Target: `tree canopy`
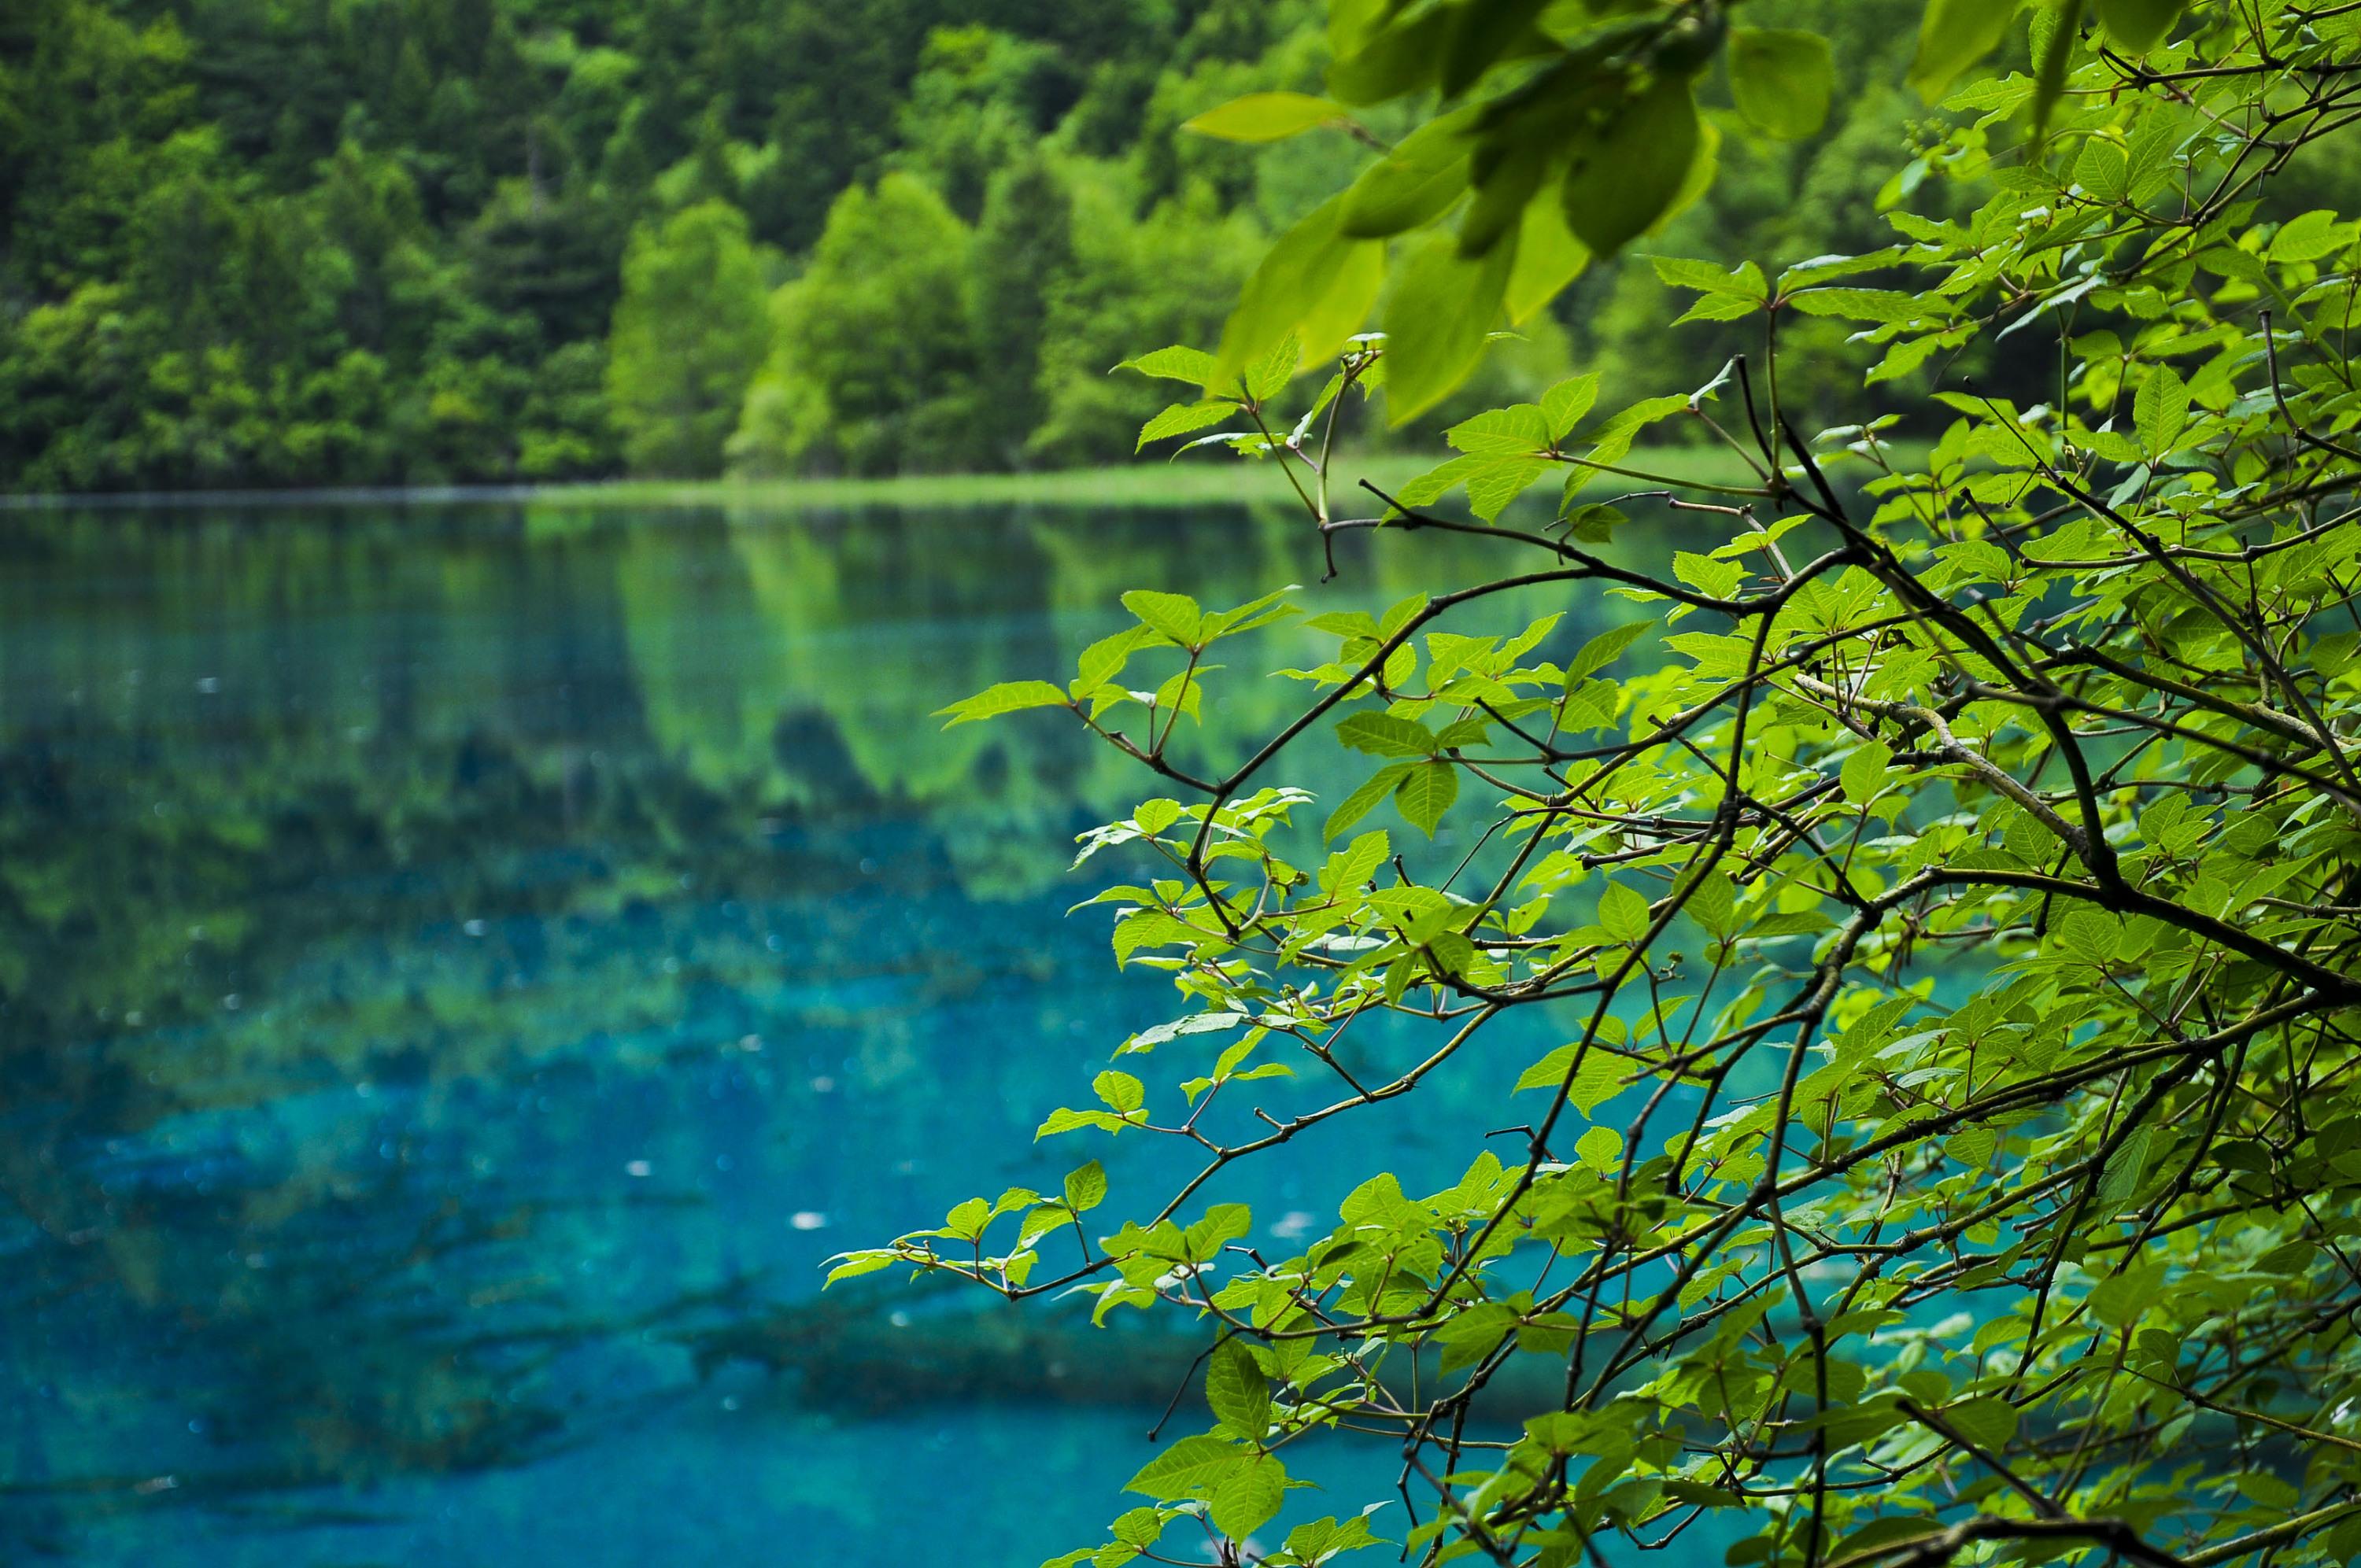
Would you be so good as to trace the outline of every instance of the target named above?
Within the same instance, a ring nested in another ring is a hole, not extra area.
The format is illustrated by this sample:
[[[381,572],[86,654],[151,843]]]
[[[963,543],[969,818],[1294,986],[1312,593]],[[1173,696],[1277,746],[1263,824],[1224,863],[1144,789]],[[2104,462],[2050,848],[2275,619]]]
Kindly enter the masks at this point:
[[[423,0],[338,6],[273,0],[27,0],[0,19],[0,474],[11,489],[90,489],[1046,466],[1122,458],[1156,405],[1153,388],[1107,370],[1146,342],[1211,341],[1268,243],[1350,182],[1356,136],[1397,141],[1421,113],[1409,96],[1355,108],[1296,137],[1246,143],[1177,129],[1243,94],[1322,98],[1339,35],[1309,0],[1161,0],[1149,5],[642,0],[589,9],[544,0]],[[1673,227],[1684,253],[1737,258],[1806,233],[1845,249],[1878,244],[1864,153],[1902,134],[1911,0],[1747,0],[1765,25],[1823,30],[1834,42],[1828,124],[1793,143],[1749,135],[1726,71],[1700,84],[1704,133],[1721,148],[1717,182]],[[744,332],[753,356],[703,394],[711,409],[634,400],[639,374],[612,365],[645,316],[624,305],[627,258],[657,272],[680,214],[718,202],[739,213],[771,309],[750,329],[736,289],[694,333]],[[1644,360],[1663,348],[1652,331],[1660,287],[1642,266],[1605,265],[1526,323],[1520,358],[1494,357],[1489,389],[1436,411],[1429,430],[1494,398],[1533,395],[1571,365]],[[933,298],[932,262],[908,247],[881,250],[866,270],[830,263],[826,237],[920,186],[946,208],[970,258],[956,313]],[[804,359],[796,323],[864,318],[881,298],[925,295],[942,306],[888,319],[867,341]]]
[[[1227,610],[1146,587],[1123,597],[1136,624],[1080,652],[1071,675],[1000,684],[946,710],[954,724],[1054,709],[1132,760],[1161,793],[1082,839],[1118,961],[1170,976],[1174,1016],[1129,1038],[1039,1137],[1164,1146],[1193,1174],[1170,1187],[1082,1157],[1057,1190],[985,1191],[895,1242],[845,1255],[839,1276],[914,1264],[1019,1298],[1061,1293],[1200,1323],[1206,1346],[1187,1425],[1129,1483],[1144,1501],[1059,1563],[1317,1563],[1364,1548],[1555,1568],[1639,1547],[1814,1568],[2073,1558],[2176,1568],[2347,1561],[2361,1551],[2361,1299],[2360,905],[2361,444],[2349,334],[2361,290],[2361,224],[2322,203],[2320,169],[2350,164],[2361,8],[2287,3],[1927,5],[1907,72],[1939,109],[1891,153],[1883,244],[1723,259],[1680,254],[1651,233],[1713,170],[1694,84],[1720,69],[1760,133],[1807,129],[1841,57],[1802,30],[1752,29],[1753,5],[1335,3],[1325,97],[1240,100],[1215,128],[1275,137],[1413,93],[1420,116],[1263,260],[1221,335],[1134,360],[1182,392],[1143,438],[1203,441],[1273,465],[1302,508],[1302,552],[1416,549],[1421,532],[1487,542],[1499,566],[1475,585],[1311,620],[1299,711],[1235,756],[1197,745],[1191,726],[1294,610],[1286,588]],[[1331,438],[1340,406],[1380,391],[1411,413],[1448,392],[1501,316],[1556,288],[1576,248],[1640,250],[1674,301],[1659,325],[1744,345],[1702,384],[1589,371],[1454,423],[1448,460],[1396,495],[1345,492]],[[1437,1191],[1365,1168],[1328,1229],[1282,1231],[1215,1184],[1285,1163],[1313,1128],[1364,1124],[1448,1076],[1497,1084],[1504,1125]],[[1290,1462],[1323,1436],[1400,1454],[1397,1496],[1300,1502]],[[1635,607],[1587,641],[1498,612],[1516,594]],[[1823,425],[1793,390],[1798,337],[1825,323],[1842,337],[1803,337],[1849,417]],[[1686,480],[1654,456],[1673,432],[1725,450],[1727,480]],[[1551,1389],[1542,1411],[1503,1411],[1496,1393],[1515,1380]],[[1351,319],[1392,290],[1380,334]]]

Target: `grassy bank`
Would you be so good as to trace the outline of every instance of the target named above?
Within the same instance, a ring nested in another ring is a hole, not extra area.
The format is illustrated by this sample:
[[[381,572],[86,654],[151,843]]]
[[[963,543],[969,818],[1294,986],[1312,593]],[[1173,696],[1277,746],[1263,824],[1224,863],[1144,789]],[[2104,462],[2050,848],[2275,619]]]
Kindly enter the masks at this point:
[[[1292,495],[1280,470],[1271,463],[1202,457],[1168,463],[1147,457],[1133,465],[1017,474],[921,474],[873,478],[802,478],[770,481],[628,481],[536,488],[533,499],[558,503],[649,508],[721,506],[786,511],[849,510],[872,506],[930,509],[1002,505],[1160,507],[1289,499]],[[1333,503],[1339,515],[1378,504],[1357,486],[1364,479],[1390,492],[1449,454],[1375,454],[1339,458],[1332,472]],[[1634,453],[1630,466],[1684,481],[1745,483],[1751,477],[1734,455],[1701,448]],[[1602,475],[1599,485],[1631,487],[1635,481]]]

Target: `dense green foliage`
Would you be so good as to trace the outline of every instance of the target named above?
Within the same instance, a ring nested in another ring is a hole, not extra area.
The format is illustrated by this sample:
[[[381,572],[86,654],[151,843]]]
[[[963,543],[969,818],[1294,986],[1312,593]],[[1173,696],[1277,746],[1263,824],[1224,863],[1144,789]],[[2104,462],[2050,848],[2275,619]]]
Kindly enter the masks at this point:
[[[1040,466],[1124,456],[1156,400],[1145,381],[1105,372],[1142,343],[1209,340],[1268,240],[1334,192],[1347,171],[1344,129],[1257,146],[1174,133],[1189,117],[1251,90],[1317,90],[1332,48],[1322,16],[1304,0],[1051,5],[1034,0],[577,5],[555,0],[387,0],[345,8],[284,0],[27,0],[0,16],[0,486],[15,490],[549,479],[629,472],[675,477]],[[1781,252],[1801,238],[1870,246],[1880,148],[1901,134],[1907,1],[1753,0],[1759,7],[1835,29],[1841,81],[1828,126],[1793,145],[1750,137],[1725,86],[1708,88],[1723,154],[1720,181],[1674,232],[1688,253]],[[1536,392],[1569,361],[1621,364],[1660,356],[1654,279],[1631,265],[1601,268],[1527,329],[1532,343],[1491,371],[1495,397]],[[1410,122],[1390,107],[1372,120],[1387,135]],[[682,363],[650,346],[685,337]]]
[[[1173,1440],[1129,1484],[1148,1500],[1062,1563],[1321,1563],[1389,1535],[1416,1559],[1566,1568],[1633,1545],[1808,1568],[2080,1559],[2165,1567],[2346,1562],[2361,1552],[2361,398],[2348,340],[2361,304],[2361,224],[2320,203],[2310,168],[2353,157],[2361,6],[2122,0],[1927,4],[1908,74],[1946,115],[1903,148],[1884,244],[1840,255],[1815,236],[1741,264],[1658,254],[1684,331],[1736,334],[1744,350],[1702,387],[1579,376],[1452,427],[1453,458],[1400,493],[1357,508],[1330,487],[1334,410],[1377,388],[1411,410],[1448,395],[1503,311],[1535,310],[1586,254],[1635,242],[1713,172],[1692,84],[1720,58],[1764,133],[1808,131],[1833,84],[1818,39],[1756,29],[1752,5],[1335,2],[1328,103],[1245,99],[1221,126],[1254,135],[1432,90],[1441,107],[1273,247],[1213,347],[1162,349],[1138,367],[1188,389],[1150,433],[1194,432],[1281,467],[1303,508],[1303,555],[1439,532],[1488,543],[1500,565],[1488,581],[1310,620],[1334,655],[1301,670],[1304,706],[1244,757],[1207,757],[1188,725],[1258,661],[1236,640],[1294,613],[1286,589],[1224,612],[1155,590],[1123,597],[1137,624],[1082,651],[1071,678],[1002,683],[950,708],[954,723],[1058,708],[1170,791],[1083,838],[1084,860],[1133,870],[1106,890],[1117,960],[1169,972],[1180,1000],[1038,1133],[1166,1147],[1185,1179],[1086,1158],[1057,1190],[979,1196],[838,1273],[914,1264],[1017,1297],[1071,1292],[1204,1327],[1203,1429]],[[1220,1185],[1454,1082],[1494,1085],[1504,1127],[1439,1191],[1365,1168],[1328,1232],[1277,1229]],[[1289,1506],[1298,1445],[1330,1437],[1400,1453],[1401,1511]],[[1641,605],[1640,619],[1576,644],[1501,606],[1535,591]],[[1641,436],[1672,429],[1719,442],[1752,477],[1708,485],[1654,471]],[[1845,340],[1804,339],[1852,417],[1799,429],[1796,326],[1839,323]],[[1661,574],[1596,545],[1702,527]],[[1315,804],[1313,742],[1334,740],[1366,782]],[[1518,1420],[1491,1395],[1537,1366],[1558,1408]],[[1500,1020],[1542,1021],[1563,1044],[1532,1058]],[[1383,336],[1350,334],[1389,287]],[[1926,451],[1887,439],[1900,421],[1935,435]],[[1517,498],[1563,475],[1554,511]]]

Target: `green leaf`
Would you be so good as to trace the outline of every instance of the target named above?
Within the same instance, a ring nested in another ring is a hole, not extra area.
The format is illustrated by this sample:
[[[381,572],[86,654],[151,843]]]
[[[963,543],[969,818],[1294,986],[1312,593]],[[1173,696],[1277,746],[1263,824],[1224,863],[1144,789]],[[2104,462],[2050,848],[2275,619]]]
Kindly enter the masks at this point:
[[[2106,31],[2125,53],[2136,56],[2148,52],[2163,41],[2184,8],[2183,0],[2095,0],[2096,14]]]
[[[1635,621],[1611,628],[1591,638],[1568,662],[1565,668],[1565,677],[1568,689],[1580,680],[1609,665],[1633,643],[1655,629],[1651,622]]]
[[[1434,82],[1455,18],[1449,6],[1435,6],[1422,10],[1415,9],[1373,31],[1350,30],[1359,34],[1358,48],[1338,54],[1327,75],[1331,94],[1350,104],[1378,104]],[[1401,7],[1384,6],[1387,16],[1396,16]],[[1337,21],[1332,16],[1332,38]]]
[[[841,1255],[849,1259],[830,1270],[823,1282],[823,1289],[840,1279],[860,1277],[891,1266],[896,1260],[896,1255],[888,1248]]]
[[[1515,259],[1504,295],[1510,323],[1521,325],[1556,296],[1587,268],[1592,253],[1568,227],[1563,205],[1555,192],[1545,190],[1526,203],[1515,243]]]
[[[2159,1303],[2160,1271],[2151,1264],[2135,1263],[2098,1281],[2088,1298],[2092,1316],[2105,1326],[2120,1329],[2136,1324],[2150,1308]]]
[[[1985,1451],[2004,1450],[2018,1428],[2018,1411],[2004,1399],[1984,1395],[1945,1407],[1939,1413],[1946,1424]]]
[[[1786,296],[1785,304],[1807,314],[1872,321],[1884,324],[1904,324],[1928,315],[1944,313],[1940,302],[1917,294],[1894,291],[1839,287],[1803,290]]]
[[[2128,1203],[2136,1194],[2145,1177],[2153,1139],[2153,1128],[2144,1124],[2125,1137],[2111,1157],[2103,1173],[2097,1194],[2100,1203],[2112,1209]]]
[[[1211,399],[1193,402],[1172,404],[1144,424],[1138,434],[1135,450],[1142,449],[1151,442],[1197,431],[1227,420],[1238,411],[1238,405],[1227,400]]]
[[[1067,1175],[1063,1183],[1063,1194],[1068,1208],[1077,1215],[1096,1207],[1103,1201],[1109,1188],[1104,1170],[1098,1161],[1093,1159]]]
[[[1344,236],[1338,226],[1344,198],[1339,194],[1302,218],[1274,244],[1242,291],[1224,328],[1213,372],[1204,386],[1208,393],[1232,392],[1247,366],[1264,357],[1290,334],[1297,338],[1301,354],[1315,364],[1332,360],[1364,323],[1383,284],[1385,269],[1383,243]]]
[[[1954,80],[1998,47],[2016,9],[2008,0],[1929,0],[1922,16],[1916,52],[1906,80],[1927,104],[1938,102]]]
[[[1648,900],[1645,895],[1620,883],[1610,881],[1602,892],[1598,904],[1598,922],[1613,940],[1627,945],[1637,943],[1644,937],[1653,922]]]
[[[1250,1458],[1249,1451],[1235,1442],[1213,1434],[1197,1434],[1180,1439],[1140,1468],[1126,1485],[1124,1489],[1160,1499],[1184,1498],[1202,1495]]]
[[[1341,743],[1367,754],[1396,757],[1431,757],[1437,749],[1436,737],[1425,725],[1378,710],[1351,714],[1336,727]]]
[[[1835,81],[1828,41],[1818,34],[1801,30],[1734,27],[1730,30],[1728,50],[1732,95],[1738,111],[1760,130],[1781,139],[1800,139],[1817,134],[1826,120]]]
[[[1528,455],[1547,449],[1551,437],[1543,409],[1531,403],[1482,411],[1445,432],[1446,442],[1459,452],[1474,455]]]
[[[1627,1087],[1623,1081],[1632,1071],[1630,1063],[1594,1046],[1584,1057],[1568,1091],[1567,1102],[1587,1118],[1601,1104]],[[1564,1083],[1581,1047],[1572,1044],[1559,1047],[1524,1071],[1514,1087],[1517,1092],[1537,1089],[1555,1090]]]
[[[1485,4],[1463,6],[1459,24],[1454,31],[1442,65],[1441,88],[1446,97],[1455,97],[1477,82],[1492,64],[1505,56],[1511,57],[1529,41],[1547,49],[1551,41],[1535,27],[1536,20],[1547,7],[1548,0],[1488,0]]]
[[[1292,92],[1265,92],[1247,94],[1184,121],[1181,129],[1224,140],[1256,143],[1281,140],[1345,115],[1344,107],[1325,98]]]
[[[2073,166],[2073,181],[2099,201],[2112,203],[2124,199],[2128,191],[2128,173],[2125,148],[2114,142],[2094,137],[2086,142]]]
[[[1133,814],[1132,824],[1142,832],[1151,837],[1163,833],[1180,818],[1181,811],[1179,803],[1169,798],[1159,797],[1141,803]]]
[[[1323,892],[1334,896],[1358,894],[1391,851],[1388,835],[1381,830],[1361,834],[1351,845],[1330,855],[1320,872],[1319,884]]]
[[[1210,1410],[1227,1431],[1244,1442],[1260,1443],[1270,1425],[1271,1400],[1267,1379],[1244,1343],[1234,1338],[1223,1341],[1209,1358],[1205,1376],[1205,1395]]]
[[[1332,813],[1323,828],[1323,842],[1330,841],[1365,817],[1396,790],[1413,763],[1395,763],[1382,770],[1350,794]]]
[[[1202,350],[1182,345],[1170,345],[1142,356],[1118,362],[1114,370],[1131,369],[1148,376],[1202,386],[1213,378],[1215,367],[1213,356]]]
[[[1508,506],[1547,471],[1549,464],[1540,457],[1515,458],[1505,457],[1489,460],[1466,477],[1466,487],[1471,511],[1486,522],[1495,521]]]
[[[1600,374],[1593,371],[1556,383],[1543,394],[1540,404],[1549,441],[1554,444],[1561,441],[1573,431],[1594,404],[1600,384]]]
[[[1691,552],[1675,552],[1675,574],[1681,582],[1712,598],[1729,599],[1735,597],[1743,580],[1744,567],[1736,560],[1722,560]]]
[[[2283,224],[2274,236],[2267,250],[2267,259],[2276,264],[2294,264],[2317,260],[2345,248],[2354,238],[2353,225],[2337,224],[2335,212],[2323,209],[2306,213]]]
[[[1889,774],[1893,752],[1890,747],[1880,741],[1867,740],[1856,747],[1841,767],[1841,785],[1846,797],[1856,804],[1865,806],[1883,788]]]
[[[2187,386],[2169,365],[2157,365],[2140,388],[2135,400],[2135,420],[2141,442],[2152,458],[2169,454],[2186,426],[2191,400]]]
[[[1413,763],[1395,792],[1395,803],[1404,818],[1432,839],[1442,817],[1455,801],[1459,790],[1458,769],[1447,762]]]
[[[2051,112],[2064,87],[2070,64],[2078,43],[2084,0],[2052,0],[2051,8],[2037,14],[2032,35],[2037,56],[2036,84],[2032,113],[2032,139],[2037,148],[2044,142]]]
[[[1286,1478],[1284,1469],[1278,1458],[1266,1454],[1235,1471],[1219,1484],[1212,1497],[1210,1513],[1214,1526],[1232,1540],[1242,1541],[1277,1516],[1283,1500]]]
[[[1301,1564],[1318,1565],[1339,1554],[1380,1543],[1369,1530],[1365,1518],[1356,1517],[1341,1523],[1333,1517],[1326,1517],[1295,1528],[1287,1538],[1284,1550]]]
[[[1152,642],[1156,635],[1151,628],[1143,625],[1130,627],[1091,644],[1077,658],[1077,676],[1072,689],[1076,696],[1086,696],[1117,675],[1127,664],[1130,655],[1145,643]]]
[[[952,715],[946,728],[993,718],[1005,713],[1035,707],[1069,705],[1066,692],[1048,681],[1027,680],[999,683],[972,696],[937,711],[935,716]]]
[[[1568,228],[1595,255],[1609,255],[1646,230],[1672,210],[1696,162],[1701,137],[1689,84],[1685,79],[1666,74],[1621,107],[1606,124],[1577,141],[1560,192]]]
[[[1202,627],[1202,614],[1198,603],[1185,595],[1150,590],[1131,590],[1122,595],[1121,603],[1145,625],[1185,648],[1196,643]]]
[[[1614,1163],[1621,1154],[1624,1146],[1623,1135],[1614,1128],[1594,1125],[1583,1133],[1576,1143],[1576,1155],[1581,1162],[1603,1172],[1611,1170]]]
[[[1358,176],[1345,192],[1338,232],[1349,236],[1382,238],[1415,228],[1440,214],[1468,188],[1472,147],[1466,137],[1467,115],[1445,116],[1421,126]]]
[[[1397,426],[1428,410],[1456,388],[1475,367],[1500,312],[1509,272],[1513,262],[1513,247],[1499,246],[1482,258],[1463,258],[1455,238],[1444,233],[1429,236],[1405,266],[1385,315],[1389,421]]]
[[[1596,444],[1585,460],[1595,465],[1611,465],[1620,463],[1629,451],[1640,431],[1668,417],[1689,410],[1689,399],[1680,394],[1668,394],[1643,400],[1622,411],[1596,433]],[[1574,488],[1587,481],[1587,477],[1579,470],[1569,476],[1569,499]]]
[[[1731,296],[1752,307],[1768,301],[1769,289],[1760,267],[1750,260],[1729,271],[1710,261],[1659,255],[1649,258],[1660,281],[1711,295]]]
[[[1144,1103],[1144,1086],[1138,1079],[1129,1074],[1110,1069],[1098,1074],[1093,1080],[1093,1090],[1107,1106],[1120,1115],[1127,1115],[1141,1109]]]

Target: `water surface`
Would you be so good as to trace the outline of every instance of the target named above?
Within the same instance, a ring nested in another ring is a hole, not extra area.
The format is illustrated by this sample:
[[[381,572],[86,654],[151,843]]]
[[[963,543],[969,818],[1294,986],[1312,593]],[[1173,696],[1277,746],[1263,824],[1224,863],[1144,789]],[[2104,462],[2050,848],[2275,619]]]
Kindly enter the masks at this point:
[[[456,504],[16,515],[0,549],[0,1557],[148,1564],[1016,1564],[1100,1538],[1154,1412],[1092,1395],[1099,1368],[994,1360],[991,1314],[884,1296],[812,1307],[825,1257],[934,1220],[952,1201],[1106,1154],[1119,1183],[1153,1174],[1104,1145],[1030,1142],[1044,1110],[1082,1101],[1112,1047],[1168,1007],[1159,976],[1114,970],[1103,920],[1062,913],[1123,868],[1067,872],[1075,832],[1151,790],[1115,756],[1045,716],[943,732],[930,711],[994,680],[1049,674],[1118,621],[1121,589],[1159,585],[1222,604],[1319,574],[1317,545],[1280,511],[883,511],[816,517]],[[1453,1179],[1522,1060],[1510,1049],[1436,1088],[1441,1121],[1304,1144],[1235,1186],[1276,1243],[1320,1222],[1378,1148],[1414,1183]],[[1422,539],[1377,559],[1356,540],[1323,601],[1374,609],[1472,567]],[[1215,749],[1268,730],[1301,689],[1245,672],[1207,719]],[[950,1394],[879,1372],[903,1331],[977,1351]],[[1345,1489],[1310,1514],[1356,1506],[1390,1486],[1383,1458],[1324,1453],[1302,1466]],[[1316,643],[1285,631],[1257,653],[1310,663]],[[1526,601],[1592,626],[1632,609]]]

